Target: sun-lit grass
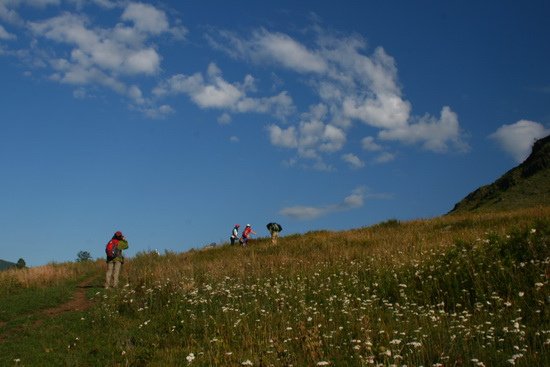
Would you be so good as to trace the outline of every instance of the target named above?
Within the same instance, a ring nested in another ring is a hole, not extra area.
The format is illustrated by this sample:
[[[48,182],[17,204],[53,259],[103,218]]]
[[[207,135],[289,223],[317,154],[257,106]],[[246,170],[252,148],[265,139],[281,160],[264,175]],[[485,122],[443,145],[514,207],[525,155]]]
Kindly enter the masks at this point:
[[[320,231],[282,237],[278,246],[272,246],[267,238],[255,240],[248,248],[225,246],[182,253],[139,253],[125,264],[121,278],[123,286],[118,290],[98,291],[95,297],[96,305],[82,321],[87,331],[70,337],[70,352],[61,360],[70,365],[227,366],[489,366],[550,366],[550,295],[548,285],[550,274],[550,207],[490,214],[456,215],[402,222],[391,220],[371,226],[343,232]],[[20,354],[11,354],[8,358],[25,360]]]
[[[75,280],[92,271],[100,265],[100,262],[91,262],[75,263],[70,262],[64,263],[53,263],[41,266],[19,269],[13,268],[0,272],[0,293],[20,288],[40,287],[49,285],[62,283],[68,280]]]

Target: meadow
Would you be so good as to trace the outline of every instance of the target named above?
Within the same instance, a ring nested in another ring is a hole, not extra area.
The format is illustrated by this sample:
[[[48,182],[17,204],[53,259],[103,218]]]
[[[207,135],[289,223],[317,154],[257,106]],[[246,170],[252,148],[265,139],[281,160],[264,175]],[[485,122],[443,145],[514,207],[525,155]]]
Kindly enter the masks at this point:
[[[0,274],[0,364],[27,366],[53,365],[66,366],[514,366],[550,366],[550,207],[541,207],[507,212],[451,215],[405,222],[390,220],[372,226],[341,232],[319,231],[281,237],[276,247],[266,238],[255,239],[248,248],[227,245],[178,253],[139,253],[125,264],[119,289],[103,290],[101,286],[105,268],[104,262],[53,264],[21,271],[9,270]],[[84,309],[45,315],[44,311],[71,298],[76,286],[86,280],[89,306]]]

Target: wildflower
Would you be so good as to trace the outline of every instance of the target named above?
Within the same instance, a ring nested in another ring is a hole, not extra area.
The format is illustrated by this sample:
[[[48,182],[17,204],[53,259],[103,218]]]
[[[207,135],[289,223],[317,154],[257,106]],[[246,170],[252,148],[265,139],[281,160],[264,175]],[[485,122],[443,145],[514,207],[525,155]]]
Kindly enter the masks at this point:
[[[536,229],[531,229],[530,232],[531,233],[533,234],[536,233]]]
[[[191,363],[195,358],[195,357],[194,353],[189,353],[189,354],[186,358],[186,360],[189,362],[187,363]]]
[[[253,363],[249,360],[245,360],[247,361],[243,361],[241,364],[241,365],[246,366],[253,366]]]
[[[326,361],[321,361],[317,363],[317,366],[326,366],[330,365],[330,362]]]
[[[518,293],[519,297],[523,297],[524,296],[524,292],[520,292]]]

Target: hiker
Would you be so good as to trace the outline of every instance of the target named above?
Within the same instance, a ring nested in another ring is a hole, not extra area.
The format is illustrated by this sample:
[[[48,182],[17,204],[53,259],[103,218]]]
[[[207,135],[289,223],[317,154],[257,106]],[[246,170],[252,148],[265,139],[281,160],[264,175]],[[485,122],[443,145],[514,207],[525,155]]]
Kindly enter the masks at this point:
[[[270,232],[272,244],[275,245],[277,244],[277,240],[280,232],[282,231],[282,227],[280,224],[273,222],[266,224],[266,226],[269,232]]]
[[[236,223],[232,231],[231,238],[230,236],[231,245],[234,245],[236,240],[238,239],[238,231],[240,227],[240,225]]]
[[[246,246],[248,242],[250,235],[255,234],[257,233],[253,230],[252,229],[250,224],[247,224],[245,228],[242,233],[240,240],[239,240],[242,246]]]
[[[128,249],[128,243],[126,239],[120,231],[117,231],[113,236],[106,246],[107,264],[107,269],[105,286],[106,290],[112,286],[116,288],[118,286],[119,276],[120,270],[124,262],[124,258],[122,254],[122,250]]]

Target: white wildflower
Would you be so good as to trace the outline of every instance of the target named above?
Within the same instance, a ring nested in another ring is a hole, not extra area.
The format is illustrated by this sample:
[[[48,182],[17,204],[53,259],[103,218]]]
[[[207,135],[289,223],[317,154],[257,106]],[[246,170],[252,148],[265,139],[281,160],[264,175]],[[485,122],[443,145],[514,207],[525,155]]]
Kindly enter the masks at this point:
[[[247,361],[243,361],[241,364],[241,365],[246,366],[253,366],[253,363],[249,360],[245,360]]]
[[[189,354],[186,358],[186,360],[189,362],[187,363],[191,363],[195,358],[195,357],[194,353],[189,353]]]

